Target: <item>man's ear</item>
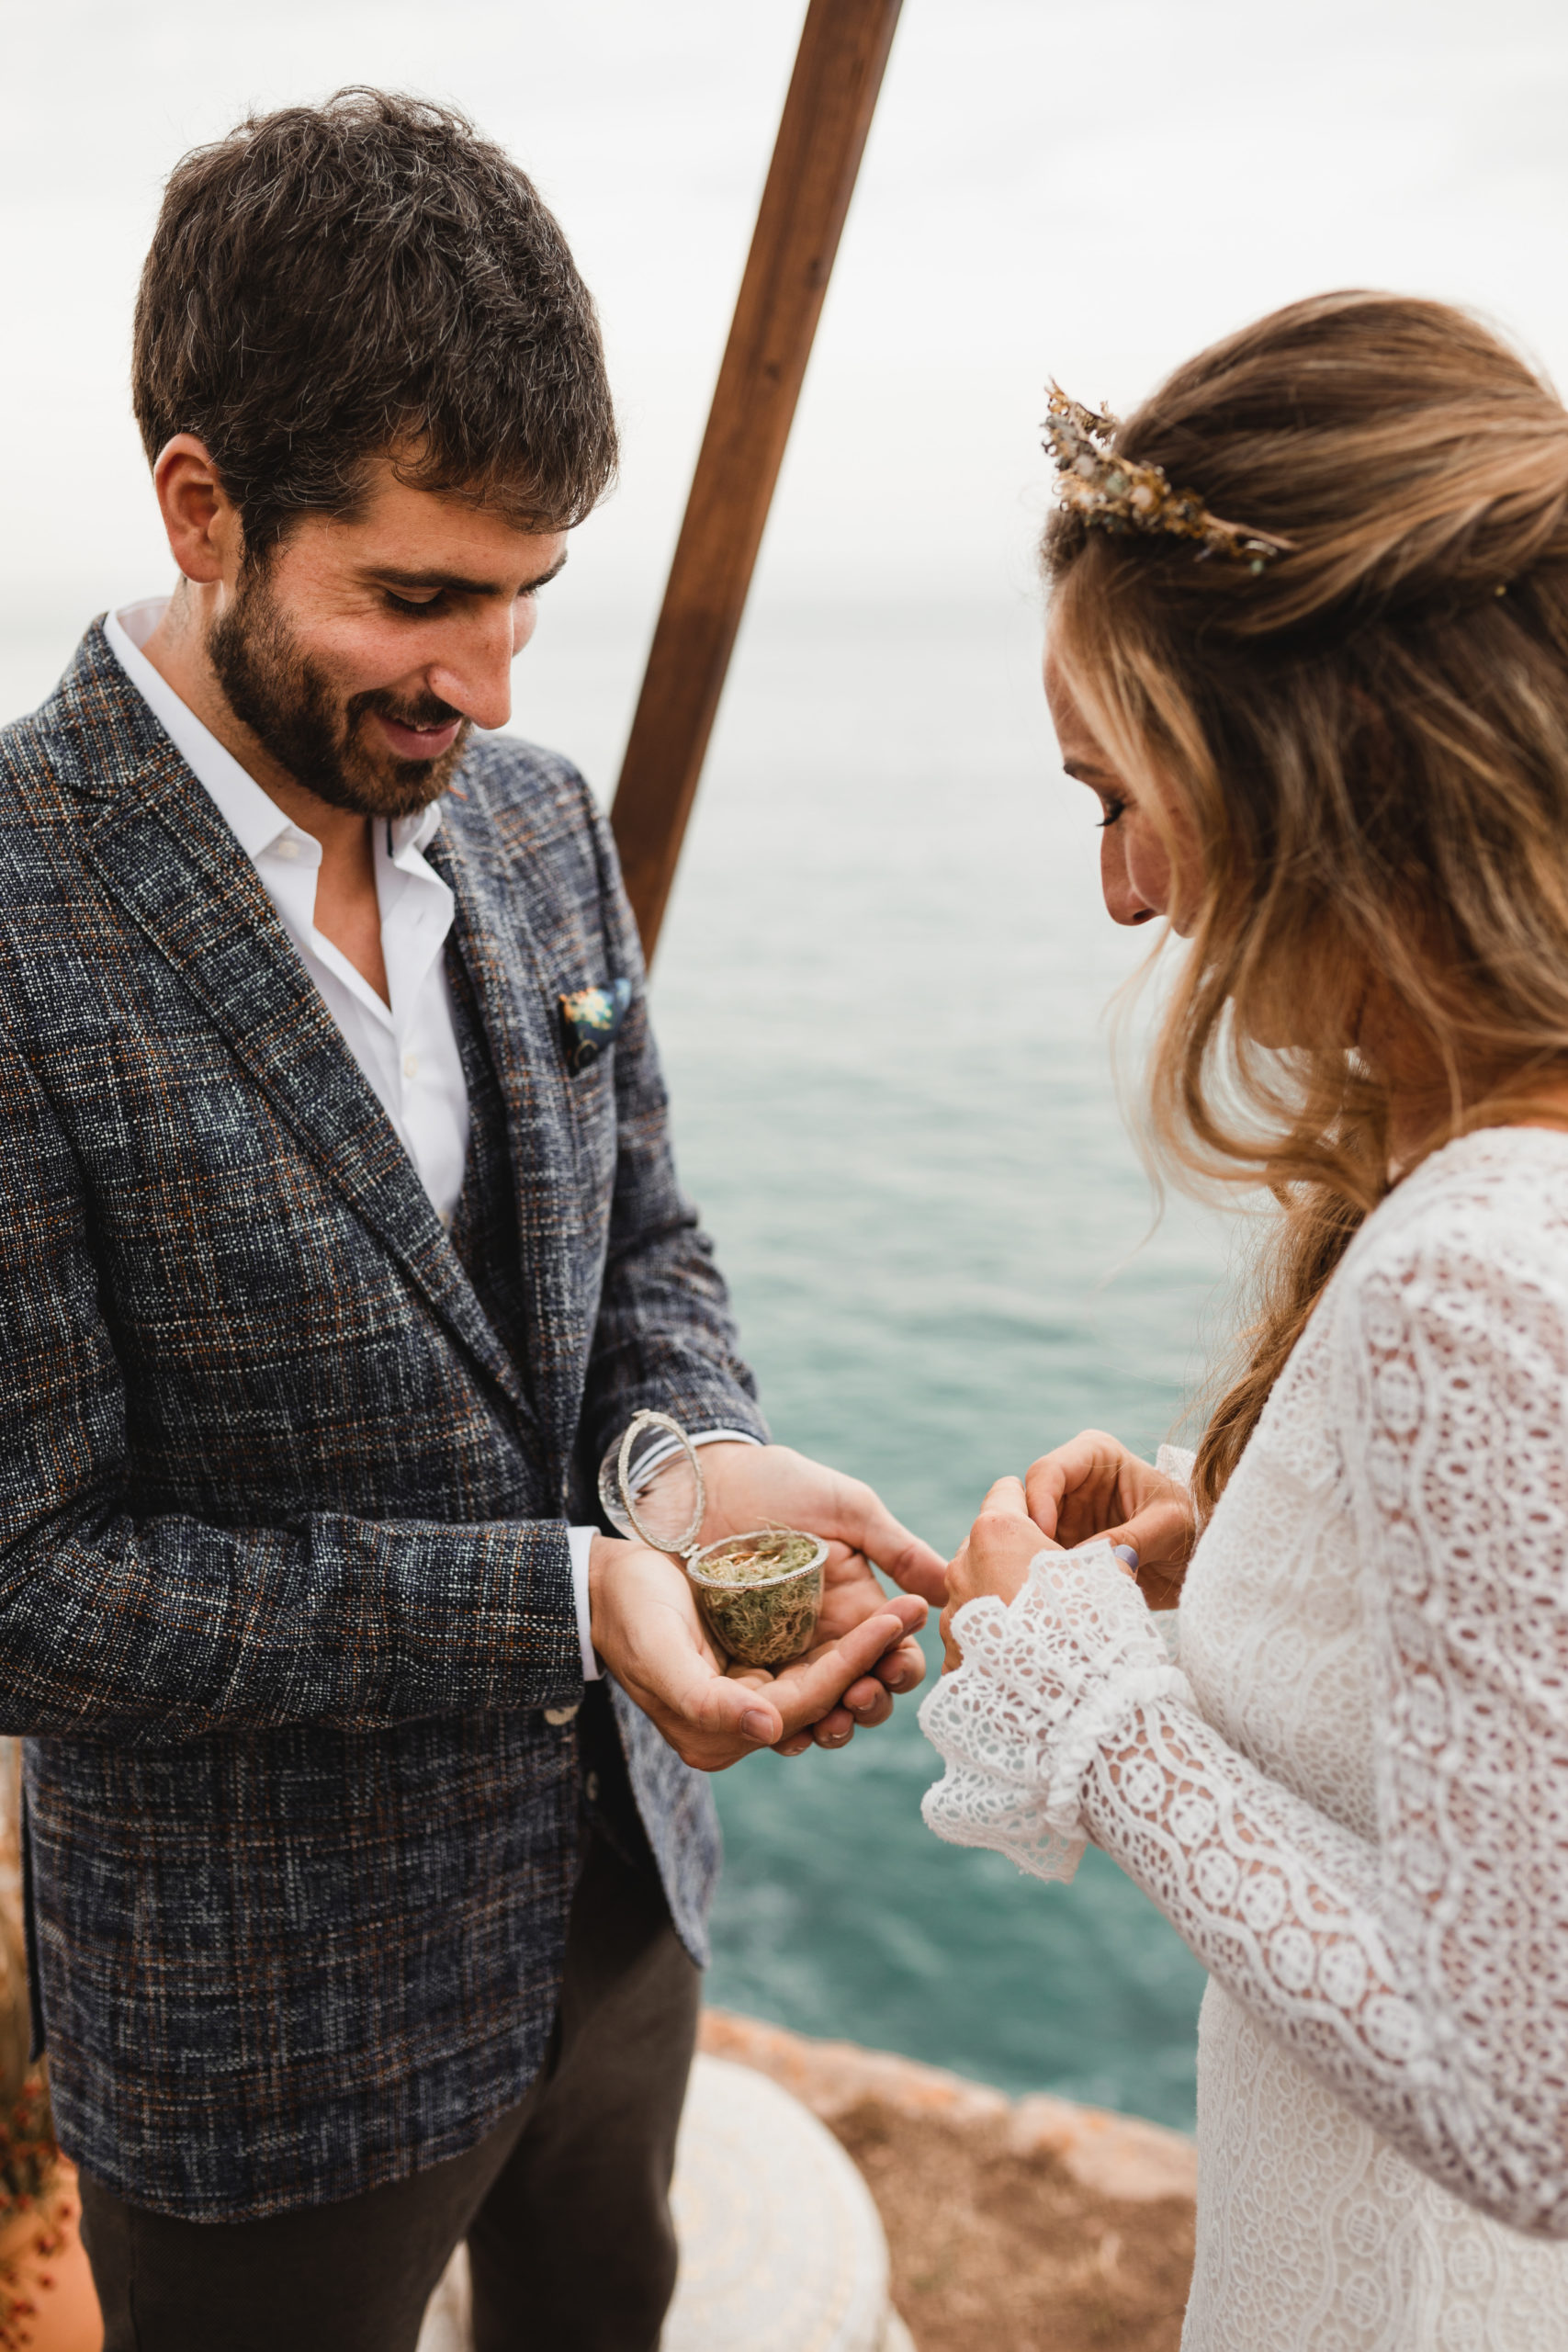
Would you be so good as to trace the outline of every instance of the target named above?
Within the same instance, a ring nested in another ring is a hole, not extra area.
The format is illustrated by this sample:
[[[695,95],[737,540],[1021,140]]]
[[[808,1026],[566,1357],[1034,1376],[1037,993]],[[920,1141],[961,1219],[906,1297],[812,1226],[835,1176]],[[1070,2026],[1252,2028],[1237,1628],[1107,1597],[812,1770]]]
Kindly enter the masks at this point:
[[[239,511],[228,494],[205,445],[197,436],[183,433],[171,437],[159,453],[153,467],[153,483],[172,554],[183,576],[199,585],[211,585],[236,574],[243,551],[243,538]]]

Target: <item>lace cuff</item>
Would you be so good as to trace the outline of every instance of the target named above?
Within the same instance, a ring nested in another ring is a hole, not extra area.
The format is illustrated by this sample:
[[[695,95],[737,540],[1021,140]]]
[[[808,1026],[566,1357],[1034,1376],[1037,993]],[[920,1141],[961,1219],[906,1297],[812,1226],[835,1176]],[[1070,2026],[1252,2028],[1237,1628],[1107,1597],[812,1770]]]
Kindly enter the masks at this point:
[[[1157,1450],[1155,1466],[1159,1474],[1169,1477],[1190,1490],[1196,1461],[1195,1450],[1162,1442]]]
[[[1173,1663],[1136,1587],[1103,1543],[1076,1552],[1043,1551],[1032,1560],[1026,1583],[1010,1605],[989,1596],[965,1604],[953,1623],[964,1661],[932,1691],[920,1709],[919,1724],[949,1769],[923,1800],[927,1826],[946,1840],[1003,1849],[1033,1875],[1069,1881],[1084,1849],[1083,1783],[1095,1756],[1138,1708],[1163,1700],[1195,1709],[1188,1679]]]

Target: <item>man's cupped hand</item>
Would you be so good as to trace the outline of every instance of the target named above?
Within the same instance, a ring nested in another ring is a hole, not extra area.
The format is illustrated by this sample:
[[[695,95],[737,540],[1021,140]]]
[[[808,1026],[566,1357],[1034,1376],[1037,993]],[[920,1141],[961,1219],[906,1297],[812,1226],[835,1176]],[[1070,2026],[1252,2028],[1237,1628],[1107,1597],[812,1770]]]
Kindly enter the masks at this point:
[[[814,1743],[829,1748],[845,1746],[857,1726],[876,1726],[892,1713],[894,1694],[914,1690],[924,1677],[924,1658],[913,1636],[945,1596],[945,1569],[940,1555],[895,1520],[870,1487],[785,1448],[719,1442],[700,1450],[707,1501],[700,1540],[707,1544],[762,1527],[795,1527],[828,1543],[822,1607],[813,1647],[779,1672],[730,1664],[714,1648],[682,1567],[667,1555],[605,1536],[595,1539],[591,1574],[591,1611],[595,1646],[605,1664],[686,1762],[706,1770],[722,1770],[761,1747],[794,1757]],[[879,1584],[873,1563],[905,1589],[889,1597]]]

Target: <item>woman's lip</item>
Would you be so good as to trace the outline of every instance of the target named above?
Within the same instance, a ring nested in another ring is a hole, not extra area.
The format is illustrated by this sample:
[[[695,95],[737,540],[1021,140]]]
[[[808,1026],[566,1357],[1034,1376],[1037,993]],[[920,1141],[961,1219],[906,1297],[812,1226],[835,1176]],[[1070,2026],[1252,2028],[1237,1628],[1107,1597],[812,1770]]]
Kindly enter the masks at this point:
[[[455,741],[462,724],[460,716],[435,729],[417,729],[402,725],[378,711],[376,715],[392,749],[402,759],[433,759],[442,756]]]

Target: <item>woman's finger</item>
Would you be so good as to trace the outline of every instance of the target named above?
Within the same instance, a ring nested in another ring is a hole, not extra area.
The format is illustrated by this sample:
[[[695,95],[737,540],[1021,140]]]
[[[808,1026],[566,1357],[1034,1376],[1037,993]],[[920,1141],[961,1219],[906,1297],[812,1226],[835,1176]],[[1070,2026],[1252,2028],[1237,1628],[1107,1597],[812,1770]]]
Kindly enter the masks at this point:
[[[1066,1504],[1088,1487],[1112,1493],[1129,1451],[1112,1434],[1089,1429],[1041,1457],[1031,1467],[1024,1481],[1028,1510],[1045,1534],[1058,1536],[1058,1520]]]
[[[1031,1562],[1043,1551],[1060,1548],[1044,1536],[1021,1505],[1022,1484],[1015,1479],[994,1486],[984,1509],[974,1524],[964,1554],[950,1574],[951,1599],[958,1604],[986,1594],[1010,1602],[1025,1581]]]
[[[1114,1547],[1129,1547],[1138,1555],[1133,1573],[1151,1609],[1167,1609],[1178,1603],[1192,1545],[1194,1530],[1190,1502],[1179,1494],[1171,1499],[1150,1505],[1125,1522],[1106,1530],[1106,1539]]]
[[[1022,1519],[1030,1517],[1023,1482],[1015,1476],[1008,1475],[996,1480],[987,1493],[981,1508],[982,1514],[997,1512]]]
[[[1107,1542],[1128,1544],[1138,1552],[1141,1566],[1157,1565],[1174,1571],[1183,1566],[1191,1548],[1194,1523],[1189,1498],[1179,1491],[1149,1503],[1103,1532]]]

